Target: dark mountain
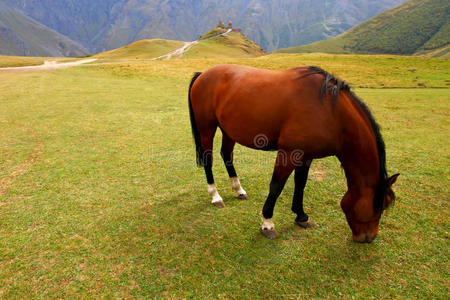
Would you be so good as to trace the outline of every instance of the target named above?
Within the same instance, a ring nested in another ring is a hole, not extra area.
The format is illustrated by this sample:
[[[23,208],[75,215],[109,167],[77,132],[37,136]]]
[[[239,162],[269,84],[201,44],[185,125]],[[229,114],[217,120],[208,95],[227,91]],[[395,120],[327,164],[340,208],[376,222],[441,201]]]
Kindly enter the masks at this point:
[[[324,41],[317,42],[310,45],[277,50],[280,52],[317,52],[340,53],[360,53],[367,54],[374,53],[397,54],[425,54],[429,53],[433,56],[443,56],[449,54],[450,36],[450,1],[446,0],[410,0],[405,3],[393,9],[387,11],[351,29],[338,37]]]
[[[75,42],[47,27],[34,21],[15,10],[5,6],[4,4],[0,3],[0,54],[9,55],[36,56],[57,56],[61,57],[68,56],[78,56],[87,54],[87,50]]]
[[[369,18],[404,1],[404,0],[268,0],[231,0],[225,1],[211,0],[59,0],[0,0],[2,2],[18,10],[33,19],[81,44],[92,52],[98,52],[120,47],[140,39],[160,38],[189,41],[194,40],[210,28],[214,27],[220,19],[233,21],[234,26],[242,29],[243,33],[269,51],[279,48],[304,44],[333,37]]]

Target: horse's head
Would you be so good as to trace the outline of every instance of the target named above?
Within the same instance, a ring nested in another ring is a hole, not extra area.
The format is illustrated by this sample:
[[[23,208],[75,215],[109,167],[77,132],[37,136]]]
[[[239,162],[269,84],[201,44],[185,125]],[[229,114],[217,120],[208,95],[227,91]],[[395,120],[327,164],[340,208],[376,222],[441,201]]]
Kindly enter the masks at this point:
[[[341,206],[346,216],[347,221],[352,231],[353,237],[353,241],[363,243],[369,243],[374,240],[378,233],[379,221],[384,210],[388,208],[395,200],[395,195],[392,186],[398,178],[399,174],[395,174],[387,179],[385,191],[383,197],[383,204],[381,208],[377,210],[373,204],[375,193],[374,189],[369,189],[356,192],[348,190],[341,202]]]

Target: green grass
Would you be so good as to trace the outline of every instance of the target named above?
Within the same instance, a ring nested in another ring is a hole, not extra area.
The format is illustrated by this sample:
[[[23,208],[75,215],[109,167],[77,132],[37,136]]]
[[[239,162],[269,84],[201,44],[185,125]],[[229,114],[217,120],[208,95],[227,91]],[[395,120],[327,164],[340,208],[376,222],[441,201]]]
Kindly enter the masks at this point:
[[[450,22],[448,17],[450,12],[450,6],[447,0],[410,0],[397,7],[382,13],[332,39],[317,42],[307,45],[276,50],[277,53],[315,53],[313,52],[368,54],[372,53],[385,54],[413,54],[417,52],[434,50],[449,45],[450,41]]]
[[[0,71],[0,184],[9,183],[0,201],[0,295],[5,298],[84,298],[88,297],[201,298],[362,298],[447,298],[449,293],[449,178],[450,154],[448,148],[450,118],[448,61],[419,58],[373,56],[293,55],[271,55],[255,59],[184,60],[87,66],[48,72],[12,73]],[[397,203],[382,219],[379,237],[371,244],[355,244],[339,206],[340,199],[345,191],[345,177],[336,158],[329,158],[313,162],[305,196],[305,208],[318,227],[311,230],[302,230],[294,225],[294,216],[290,211],[293,183],[291,178],[276,206],[274,219],[282,237],[278,240],[268,240],[259,235],[259,214],[267,192],[275,153],[259,152],[238,146],[235,153],[236,165],[242,184],[252,198],[248,201],[235,200],[218,153],[220,139],[216,139],[214,172],[218,186],[227,206],[223,211],[213,207],[207,194],[203,170],[196,168],[187,108],[187,87],[193,70],[201,71],[224,61],[277,69],[313,63],[321,66],[352,82],[357,87],[356,92],[369,104],[382,127],[387,149],[388,171],[402,173],[396,186]],[[415,68],[414,75],[436,88],[417,88],[407,67]],[[399,89],[376,89],[392,85]]]
[[[369,55],[342,55],[320,54],[272,54],[255,58],[244,58],[240,59],[224,58],[219,61],[215,59],[196,59],[176,60],[168,62],[141,62],[137,64],[120,64],[100,66],[98,68],[119,76],[147,78],[156,74],[160,77],[182,79],[197,71],[211,67],[219,63],[239,63],[261,68],[276,69],[286,69],[294,66],[317,65],[333,73],[348,82],[354,87],[367,88],[399,88],[403,87],[412,88],[430,87],[439,88],[450,88],[450,61],[443,59],[430,59],[423,57],[392,56],[382,55],[375,56]]]
[[[150,40],[141,40],[120,48],[105,52],[100,53],[92,56],[92,57],[101,59],[106,60],[119,60],[117,59],[125,60],[144,59],[148,59],[155,58],[168,53],[177,49],[183,46],[185,42],[179,41],[168,40],[160,39],[154,39]]]

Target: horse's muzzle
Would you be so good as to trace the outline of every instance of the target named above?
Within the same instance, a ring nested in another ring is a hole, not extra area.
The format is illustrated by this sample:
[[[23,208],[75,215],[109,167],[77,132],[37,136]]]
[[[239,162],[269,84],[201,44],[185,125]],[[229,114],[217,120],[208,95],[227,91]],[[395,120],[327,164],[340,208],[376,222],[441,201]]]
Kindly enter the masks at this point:
[[[377,234],[372,235],[367,233],[363,233],[358,235],[353,235],[353,240],[354,242],[363,243],[370,243],[375,239],[376,235]]]

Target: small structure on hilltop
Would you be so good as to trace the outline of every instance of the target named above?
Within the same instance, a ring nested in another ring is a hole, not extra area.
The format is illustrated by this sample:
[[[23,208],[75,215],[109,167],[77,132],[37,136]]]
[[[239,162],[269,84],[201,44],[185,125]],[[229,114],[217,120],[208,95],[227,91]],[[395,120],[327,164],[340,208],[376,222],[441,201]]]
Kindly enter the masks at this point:
[[[225,26],[221,19],[220,19],[216,27],[221,28],[223,28],[224,30]]]
[[[222,20],[223,19],[220,19],[216,27],[223,29],[229,29],[233,31],[233,32],[237,32],[241,33],[241,29],[236,28],[235,30],[233,27],[232,21],[231,21],[228,22],[228,26],[226,28],[225,26]]]

